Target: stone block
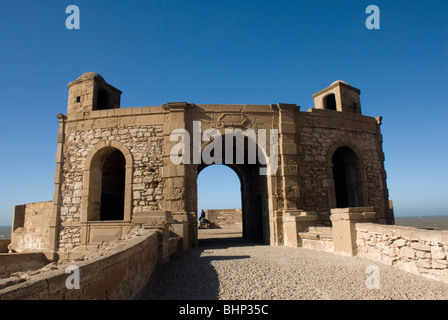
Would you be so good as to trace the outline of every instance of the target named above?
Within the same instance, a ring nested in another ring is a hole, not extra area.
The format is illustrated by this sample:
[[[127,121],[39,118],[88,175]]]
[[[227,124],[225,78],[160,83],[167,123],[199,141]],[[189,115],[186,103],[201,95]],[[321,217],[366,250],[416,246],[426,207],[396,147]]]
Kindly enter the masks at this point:
[[[399,256],[402,258],[407,258],[414,259],[415,257],[415,250],[414,250],[407,246],[403,246],[405,247],[400,248],[399,252]]]
[[[367,232],[363,231],[358,231],[357,235],[358,239],[363,239],[365,240],[370,239],[371,235]]]
[[[396,257],[397,255],[396,250],[395,252],[394,248],[390,247],[385,247],[383,251],[383,255],[386,255],[390,257]]]
[[[420,272],[417,266],[415,261],[411,260],[413,261],[405,262],[401,261],[396,264],[399,268],[407,272],[414,273],[412,274],[420,275]]]
[[[397,240],[393,242],[393,246],[397,248],[400,248],[406,245],[407,241],[404,239],[397,239]]]
[[[296,155],[297,153],[297,145],[295,144],[283,144],[280,153],[283,154],[287,155],[290,154]]]
[[[432,246],[431,249],[431,253],[432,259],[441,260],[446,258],[446,252],[443,247],[438,247]]]
[[[416,258],[418,259],[422,259],[431,258],[431,254],[427,252],[423,251],[416,251]]]
[[[420,251],[431,252],[431,248],[428,244],[424,244],[417,242],[412,242],[410,246],[411,248]]]
[[[377,248],[372,247],[368,247],[368,249],[365,255],[365,257],[366,257],[373,260],[378,261],[382,261],[382,250],[381,250]]]
[[[437,269],[447,269],[448,267],[448,261],[446,260],[432,260],[432,268]]]
[[[429,259],[418,259],[416,262],[417,267],[427,269],[431,269],[432,267],[431,260]]]
[[[390,256],[382,256],[382,262],[389,265],[393,265],[398,259],[398,258]]]
[[[139,212],[133,213],[132,222],[136,224],[141,224],[145,226],[158,227],[162,226],[167,223],[171,223],[172,221],[172,217],[170,212],[168,211],[143,211]]]

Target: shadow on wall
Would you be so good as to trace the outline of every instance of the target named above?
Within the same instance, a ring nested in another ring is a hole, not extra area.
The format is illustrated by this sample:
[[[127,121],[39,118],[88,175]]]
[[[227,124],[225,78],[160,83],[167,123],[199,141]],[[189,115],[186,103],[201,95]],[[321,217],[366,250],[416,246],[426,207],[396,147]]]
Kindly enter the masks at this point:
[[[219,279],[216,271],[212,264],[213,261],[219,260],[247,259],[251,256],[203,256],[204,251],[212,249],[224,249],[230,246],[234,247],[239,246],[254,245],[240,238],[221,238],[217,239],[207,239],[199,240],[200,244],[199,247],[176,253],[171,256],[169,263],[157,266],[151,278],[136,298],[136,300],[217,300],[219,297]]]

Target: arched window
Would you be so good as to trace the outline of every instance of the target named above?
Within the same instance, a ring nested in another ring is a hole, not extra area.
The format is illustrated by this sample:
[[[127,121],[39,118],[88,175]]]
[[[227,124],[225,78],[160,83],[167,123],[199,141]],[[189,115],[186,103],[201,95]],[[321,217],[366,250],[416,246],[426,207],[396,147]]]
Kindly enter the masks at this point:
[[[359,159],[353,150],[348,147],[341,147],[335,151],[332,157],[334,183],[336,198],[336,204],[337,208],[356,207],[362,206],[361,191],[361,185],[359,167]]]
[[[125,159],[122,153],[118,150],[111,153],[105,160],[102,169],[101,196],[101,203],[100,220],[123,220],[124,214],[124,201],[125,179]]]
[[[328,94],[324,99],[324,105],[326,109],[331,110],[337,110],[336,105],[336,101],[335,94]]]
[[[119,220],[124,220],[125,190],[126,168],[126,159],[121,151],[113,147],[105,147],[96,152],[92,159],[89,172],[90,178],[89,177],[90,184],[88,188],[88,221]]]

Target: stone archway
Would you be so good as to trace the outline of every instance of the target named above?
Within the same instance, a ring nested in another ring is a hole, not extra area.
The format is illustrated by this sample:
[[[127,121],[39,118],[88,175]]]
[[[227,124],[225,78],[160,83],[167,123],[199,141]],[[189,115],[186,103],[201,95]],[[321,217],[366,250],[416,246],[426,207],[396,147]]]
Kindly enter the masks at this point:
[[[268,186],[267,175],[260,175],[260,169],[264,165],[257,160],[256,163],[249,164],[247,163],[240,164],[236,163],[236,147],[235,140],[231,148],[233,156],[233,163],[225,163],[226,155],[226,148],[229,153],[229,146],[225,147],[222,143],[223,149],[221,155],[223,159],[218,159],[219,164],[223,164],[230,168],[236,173],[239,178],[241,186],[242,222],[243,226],[243,238],[254,241],[259,241],[265,243],[269,243],[270,237],[268,191]],[[214,164],[207,164],[203,161],[196,167],[195,188],[197,191],[197,178],[200,172],[207,167]],[[244,150],[245,158],[247,161],[248,155],[249,138],[245,136],[244,143]],[[262,152],[256,143],[257,152]],[[221,135],[221,139],[225,142],[225,135]],[[195,202],[197,208],[197,192]]]
[[[122,144],[116,141],[107,142],[103,141],[95,146],[90,152],[85,162],[82,204],[83,205],[82,222],[103,220],[101,217],[101,201],[103,182],[109,183],[103,180],[117,179],[122,181],[114,181],[119,184],[110,192],[117,193],[122,193],[122,213],[119,220],[130,221],[131,217],[131,189],[133,166],[133,159],[128,149]],[[110,172],[103,174],[104,164],[106,164],[106,170]],[[110,220],[116,220],[115,218]]]
[[[329,193],[330,207],[333,208],[358,207],[364,207],[366,197],[365,192],[365,170],[362,159],[354,146],[349,143],[340,143],[333,146],[328,154],[328,172],[330,179]]]

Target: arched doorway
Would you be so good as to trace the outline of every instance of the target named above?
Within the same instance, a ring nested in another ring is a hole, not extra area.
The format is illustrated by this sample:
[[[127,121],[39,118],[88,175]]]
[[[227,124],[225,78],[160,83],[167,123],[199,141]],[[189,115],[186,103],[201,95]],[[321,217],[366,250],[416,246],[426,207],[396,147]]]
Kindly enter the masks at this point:
[[[125,214],[125,194],[126,172],[126,160],[124,155],[119,149],[112,147],[106,147],[101,149],[93,156],[88,173],[89,177],[88,194],[88,203],[87,221],[101,221],[124,220]]]
[[[101,205],[100,220],[123,220],[124,216],[124,202],[125,180],[125,159],[123,155],[119,150],[115,150],[106,158],[102,167],[101,198]]]
[[[267,175],[260,175],[260,168],[264,166],[258,160],[254,161],[248,161],[248,150],[254,150],[250,148],[249,138],[245,137],[244,142],[244,161],[237,161],[237,151],[234,144],[229,146],[225,146],[225,138],[224,134],[221,138],[223,142],[222,147],[223,147],[221,155],[222,159],[218,159],[218,164],[223,164],[234,171],[238,177],[240,182],[241,196],[242,222],[242,230],[243,238],[248,240],[257,241],[265,243],[269,243],[270,239],[268,189]],[[216,165],[202,162],[197,168],[197,177],[205,168]],[[226,159],[226,152],[232,151],[233,157],[232,164]],[[255,145],[258,152],[263,153],[256,144]],[[238,189],[238,184],[234,186]],[[197,207],[200,211],[202,208]],[[219,184],[219,181],[214,182]]]
[[[205,214],[204,221],[199,220],[200,226],[207,229],[209,228],[219,232],[224,232],[236,237],[242,237],[242,206],[241,183],[240,178],[233,169],[225,165],[218,165],[210,165],[204,168],[199,172],[197,181],[198,189],[198,217],[200,217],[203,209]]]
[[[357,207],[362,206],[363,199],[362,198],[362,188],[361,175],[359,167],[359,159],[355,152],[350,147],[339,147],[334,153],[332,157],[332,165],[336,202],[336,208]]]

